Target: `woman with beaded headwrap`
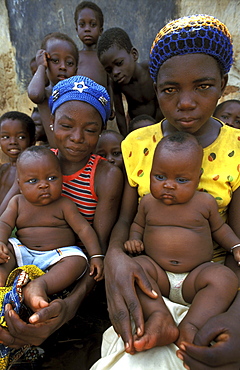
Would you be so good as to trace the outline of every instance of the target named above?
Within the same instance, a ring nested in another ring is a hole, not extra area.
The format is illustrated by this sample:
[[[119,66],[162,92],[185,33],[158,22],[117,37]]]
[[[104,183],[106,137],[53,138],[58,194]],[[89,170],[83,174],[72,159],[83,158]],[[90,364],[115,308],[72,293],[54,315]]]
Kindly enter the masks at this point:
[[[221,96],[227,83],[227,76],[233,61],[232,39],[226,26],[214,17],[200,14],[174,20],[161,29],[154,40],[150,54],[150,71],[154,84],[159,104],[165,118],[159,123],[133,131],[122,143],[122,152],[128,178],[123,197],[121,213],[118,221],[114,228],[105,262],[106,291],[108,298],[108,309],[113,326],[103,336],[102,357],[90,370],[111,369],[183,369],[183,366],[196,370],[217,369],[240,369],[240,357],[238,348],[240,340],[240,292],[236,297],[228,311],[209,320],[197,333],[192,344],[184,342],[180,345],[180,349],[173,343],[168,345],[169,335],[168,321],[145,323],[135,289],[140,289],[154,300],[157,296],[142,269],[136,264],[135,260],[124,253],[124,243],[128,238],[129,228],[136,213],[138,200],[150,191],[150,172],[154,151],[161,138],[177,131],[187,132],[195,136],[203,147],[202,176],[197,190],[210,193],[217,201],[220,214],[229,223],[239,238],[240,208],[240,159],[239,130],[228,127],[212,116],[218,100]],[[174,303],[167,299],[166,303],[178,325],[189,309],[185,306]],[[142,336],[145,331],[149,333],[150,341],[140,353],[134,346],[133,335]],[[224,262],[226,255],[219,246],[215,246],[214,260]],[[240,278],[239,268],[230,255],[227,257],[229,265]],[[160,338],[162,347],[158,347]]]

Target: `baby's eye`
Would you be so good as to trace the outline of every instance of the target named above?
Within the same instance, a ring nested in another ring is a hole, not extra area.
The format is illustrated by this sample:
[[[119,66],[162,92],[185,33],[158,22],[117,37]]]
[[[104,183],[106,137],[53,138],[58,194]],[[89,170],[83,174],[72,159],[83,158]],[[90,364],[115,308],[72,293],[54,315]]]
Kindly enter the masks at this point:
[[[84,22],[80,22],[79,25],[80,27],[84,27],[85,23]]]
[[[228,119],[228,115],[221,115],[221,118],[224,119]]]
[[[55,176],[50,176],[46,179],[49,181],[54,181],[58,178]]]
[[[26,182],[29,182],[31,184],[35,184],[37,181],[37,179],[33,178],[34,179],[30,179]]]
[[[176,181],[181,184],[187,183],[189,180],[185,178],[176,178]]]
[[[22,140],[26,139],[26,136],[22,135],[21,135],[17,137],[19,138],[18,139]]]
[[[94,27],[93,28],[97,26],[98,25],[94,22],[93,21],[90,25],[92,26],[90,27]]]
[[[155,177],[158,181],[162,181],[166,180],[166,176],[160,175],[155,175]]]
[[[1,136],[1,139],[8,139],[10,137],[8,135],[5,135]]]

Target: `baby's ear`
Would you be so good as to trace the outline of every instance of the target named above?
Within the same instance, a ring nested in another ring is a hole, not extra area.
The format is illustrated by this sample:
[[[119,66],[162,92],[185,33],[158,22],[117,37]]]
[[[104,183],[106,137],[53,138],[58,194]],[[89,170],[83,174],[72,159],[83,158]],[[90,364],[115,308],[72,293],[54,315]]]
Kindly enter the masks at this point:
[[[132,56],[133,54],[134,61],[137,61],[139,56],[138,50],[136,48],[132,47],[131,52]]]

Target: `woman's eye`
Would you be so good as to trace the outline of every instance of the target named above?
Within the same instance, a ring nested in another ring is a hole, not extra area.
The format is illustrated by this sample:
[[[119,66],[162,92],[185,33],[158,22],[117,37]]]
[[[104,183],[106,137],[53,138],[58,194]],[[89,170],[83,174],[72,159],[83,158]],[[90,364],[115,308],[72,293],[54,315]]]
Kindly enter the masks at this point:
[[[203,84],[198,87],[198,88],[202,90],[206,90],[210,88],[210,85],[208,84]]]
[[[164,88],[164,92],[167,94],[171,94],[176,92],[178,90],[176,88],[170,87],[165,89]]]

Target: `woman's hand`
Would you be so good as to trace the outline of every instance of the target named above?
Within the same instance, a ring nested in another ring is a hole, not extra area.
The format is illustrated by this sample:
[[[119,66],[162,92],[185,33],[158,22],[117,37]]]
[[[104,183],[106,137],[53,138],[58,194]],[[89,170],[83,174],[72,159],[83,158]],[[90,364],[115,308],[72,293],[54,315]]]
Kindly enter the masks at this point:
[[[137,284],[141,290],[151,298],[157,298],[157,294],[153,290],[142,268],[131,258],[122,251],[111,251],[106,255],[104,264],[105,270],[106,289],[108,304],[108,308],[110,319],[115,330],[122,338],[125,344],[126,351],[129,353],[134,353],[133,341],[130,317],[131,315],[135,323],[136,329],[144,330],[144,320],[141,306],[136,293],[135,284]]]
[[[19,315],[15,312],[10,304],[7,304],[5,308],[5,317],[8,327],[8,332],[6,329],[0,328],[0,339],[3,344],[12,348],[19,348],[27,344],[35,345],[35,346],[39,345],[46,339],[56,330],[62,326],[66,322],[67,312],[67,305],[65,300],[58,299],[51,302],[48,307],[42,309],[37,313],[36,313],[31,317],[35,317],[35,323],[27,323],[20,319]]]
[[[240,329],[239,310],[234,316],[234,312],[228,312],[221,314],[210,319],[208,321],[197,333],[194,340],[194,344],[187,343],[183,343],[183,346],[177,351],[178,357],[182,359],[186,368],[190,368],[192,370],[206,370],[210,369],[227,370],[239,370],[240,366],[240,354],[239,350],[240,336]],[[209,344],[213,341],[217,342],[212,345]]]

